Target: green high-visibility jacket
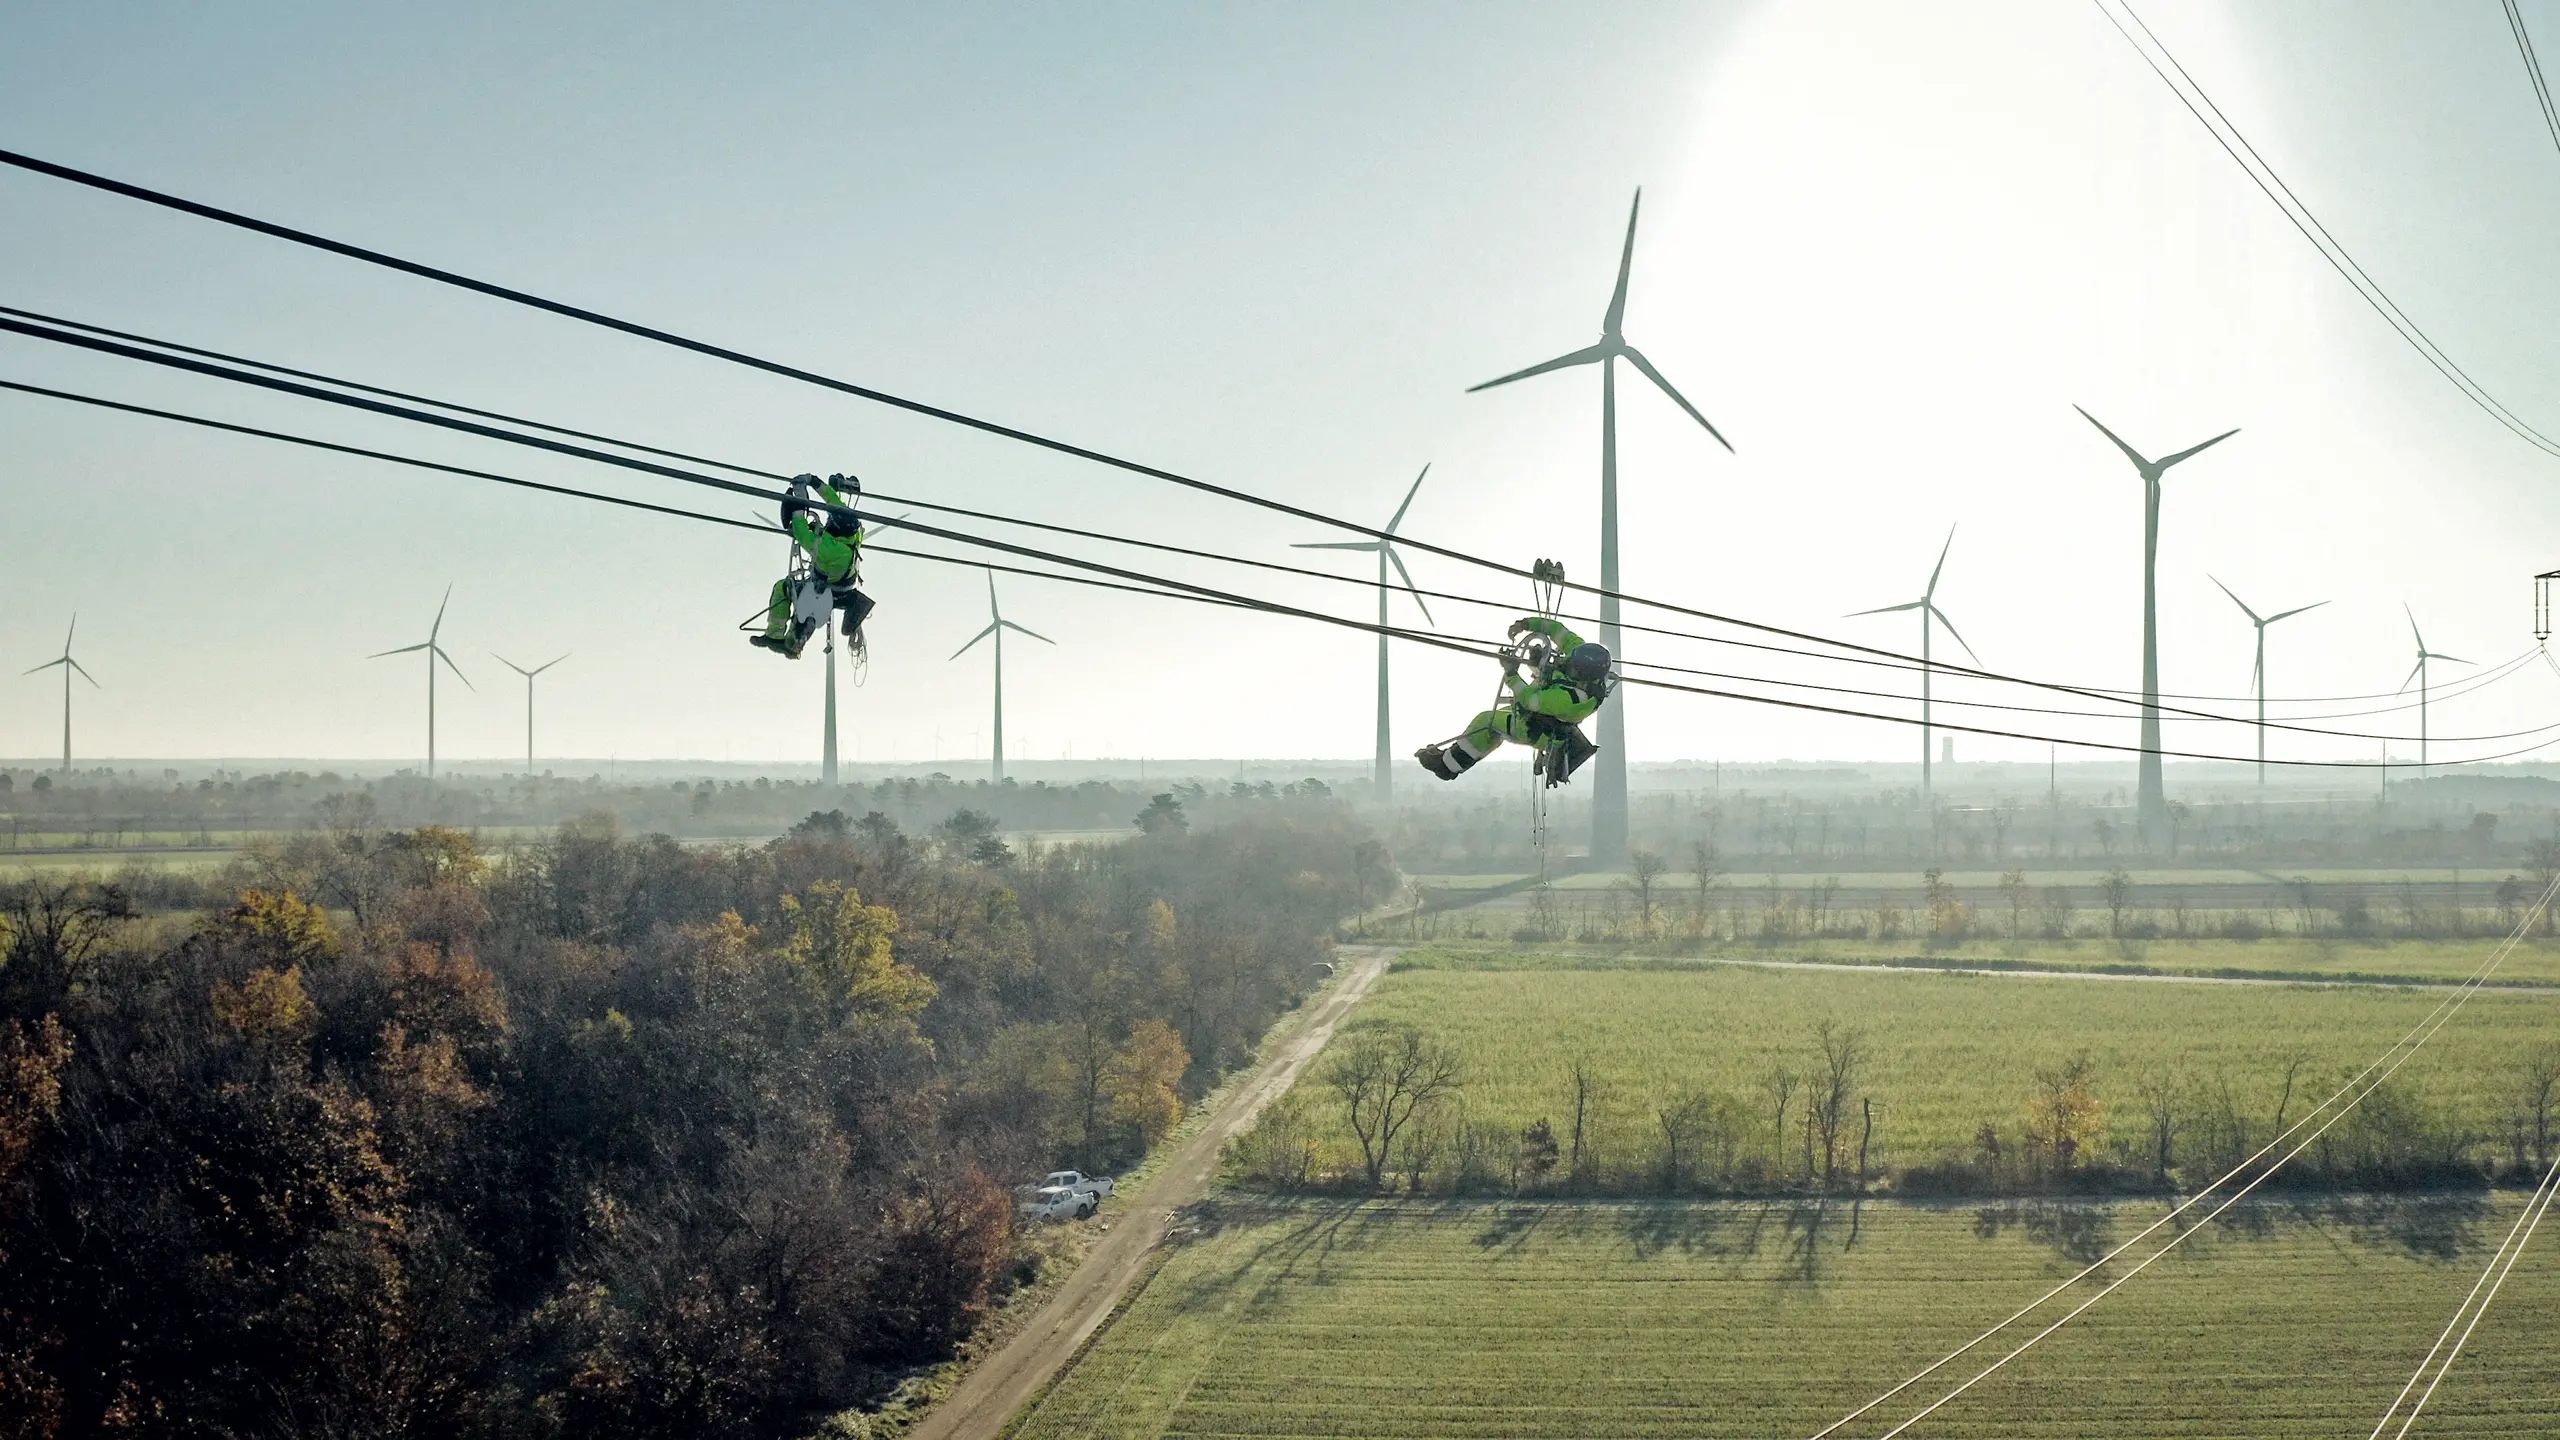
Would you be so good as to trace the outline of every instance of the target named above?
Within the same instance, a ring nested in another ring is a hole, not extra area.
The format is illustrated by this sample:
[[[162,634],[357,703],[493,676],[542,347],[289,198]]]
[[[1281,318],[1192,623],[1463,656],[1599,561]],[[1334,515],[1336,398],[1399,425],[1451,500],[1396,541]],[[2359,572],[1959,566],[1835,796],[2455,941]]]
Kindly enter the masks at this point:
[[[1524,713],[1544,716],[1568,725],[1578,724],[1598,710],[1605,696],[1591,692],[1574,681],[1569,674],[1558,667],[1532,680],[1508,673],[1503,682],[1510,691],[1514,708]],[[1549,638],[1561,654],[1568,654],[1583,643],[1580,637],[1557,620],[1541,616],[1525,617],[1515,628]]]
[[[797,543],[810,556],[813,566],[829,583],[842,583],[855,577],[863,536],[859,528],[851,537],[837,537],[826,532],[822,520],[813,520],[813,511],[800,511],[790,521],[790,531]],[[821,483],[816,489],[827,506],[843,507],[847,503],[832,485]]]

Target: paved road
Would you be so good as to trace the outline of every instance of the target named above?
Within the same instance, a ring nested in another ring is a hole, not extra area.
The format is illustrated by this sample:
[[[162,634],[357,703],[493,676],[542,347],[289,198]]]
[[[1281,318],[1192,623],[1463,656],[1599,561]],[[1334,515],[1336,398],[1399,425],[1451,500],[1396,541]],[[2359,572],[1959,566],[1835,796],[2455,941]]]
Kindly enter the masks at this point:
[[[1009,1342],[971,1367],[952,1393],[909,1432],[915,1440],[993,1440],[1010,1417],[1066,1365],[1112,1311],[1166,1232],[1175,1210],[1201,1199],[1215,1177],[1224,1141],[1248,1125],[1262,1107],[1284,1092],[1327,1041],[1340,1019],[1369,989],[1395,951],[1390,948],[1343,947],[1336,954],[1343,971],[1318,998],[1315,1011],[1275,1053],[1264,1058],[1215,1115],[1175,1151],[1132,1209],[1124,1212],[1068,1280]]]

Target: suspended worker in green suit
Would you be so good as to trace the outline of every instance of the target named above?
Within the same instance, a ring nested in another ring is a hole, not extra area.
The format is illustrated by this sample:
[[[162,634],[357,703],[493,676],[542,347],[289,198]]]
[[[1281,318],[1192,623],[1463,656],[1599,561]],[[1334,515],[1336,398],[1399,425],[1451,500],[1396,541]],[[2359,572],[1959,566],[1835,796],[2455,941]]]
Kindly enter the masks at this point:
[[[771,590],[764,632],[748,637],[753,644],[796,659],[810,637],[838,611],[844,615],[843,632],[855,638],[874,603],[856,588],[864,530],[853,505],[860,493],[858,478],[837,473],[824,481],[805,474],[795,478],[781,507],[782,520],[798,548],[793,567]]]
[[[1415,756],[1425,769],[1445,780],[1457,778],[1506,740],[1541,747],[1549,761],[1549,783],[1562,783],[1598,749],[1578,728],[1606,700],[1611,688],[1611,656],[1604,646],[1586,642],[1559,621],[1545,616],[1529,616],[1514,622],[1508,633],[1516,645],[1503,651],[1505,696],[1496,708],[1479,714],[1464,733],[1453,740],[1420,748]],[[1523,667],[1535,663],[1536,673],[1524,677]]]

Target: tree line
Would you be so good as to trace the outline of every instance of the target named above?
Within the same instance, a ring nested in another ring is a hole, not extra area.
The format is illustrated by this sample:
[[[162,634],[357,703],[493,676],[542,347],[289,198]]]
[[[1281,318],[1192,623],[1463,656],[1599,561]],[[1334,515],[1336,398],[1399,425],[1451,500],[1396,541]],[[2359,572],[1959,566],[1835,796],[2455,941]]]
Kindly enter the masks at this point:
[[[1022,1273],[1011,1186],[1055,1164],[1106,1172],[1139,1156],[1311,986],[1337,918],[1393,881],[1342,807],[1303,791],[1233,803],[1200,827],[1172,794],[1149,806],[1150,833],[1126,843],[1009,847],[970,815],[916,834],[885,813],[818,812],[769,845],[692,848],[592,818],[496,856],[456,829],[382,829],[350,816],[252,847],[225,902],[197,914],[150,914],[131,892],[97,880],[23,882],[0,901],[0,1435],[799,1436],[951,1353]]]
[[[2560,1040],[2530,1046],[2494,1079],[2494,1101],[2483,1114],[2432,1101],[2404,1082],[2385,1081],[2327,1128],[2297,1124],[2349,1077],[2315,1071],[2307,1054],[2276,1055],[2267,1067],[2272,1103],[2224,1069],[2202,1072],[2176,1062],[2110,1077],[2084,1052],[2036,1067],[2013,1112],[1985,1116],[1969,1145],[1931,1154],[1906,1154],[1878,1130],[1891,1098],[1873,1089],[1873,1050],[1865,1031],[1825,1019],[1743,1086],[1668,1082],[1638,1097],[1614,1093],[1589,1055],[1566,1055],[1552,1109],[1523,1124],[1470,1112],[1467,1056],[1413,1025],[1359,1024],[1338,1037],[1323,1064],[1229,1146],[1229,1171],[1240,1184],[1275,1190],[1460,1195],[1648,1195],[2165,1193],[2192,1190],[2230,1174],[2276,1170],[2266,1148],[2281,1136],[2307,1146],[2268,1182],[2279,1188],[2417,1190],[2536,1183],[2560,1156]]]

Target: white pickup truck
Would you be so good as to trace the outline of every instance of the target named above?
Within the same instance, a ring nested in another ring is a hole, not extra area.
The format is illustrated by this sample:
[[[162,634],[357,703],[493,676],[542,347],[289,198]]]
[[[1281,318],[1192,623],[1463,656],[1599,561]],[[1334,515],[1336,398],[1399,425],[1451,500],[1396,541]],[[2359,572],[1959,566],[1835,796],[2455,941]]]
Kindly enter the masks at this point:
[[[1023,1213],[1033,1219],[1087,1218],[1096,1213],[1102,1200],[1112,1194],[1114,1182],[1106,1177],[1089,1177],[1072,1170],[1052,1172],[1036,1185],[1024,1187],[1020,1193]]]

